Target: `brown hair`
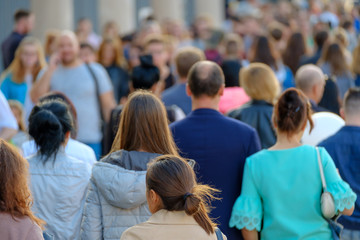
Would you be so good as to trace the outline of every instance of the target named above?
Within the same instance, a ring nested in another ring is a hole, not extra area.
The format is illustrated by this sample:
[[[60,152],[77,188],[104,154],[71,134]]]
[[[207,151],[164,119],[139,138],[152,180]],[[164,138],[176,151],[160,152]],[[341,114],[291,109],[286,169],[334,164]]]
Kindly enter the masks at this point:
[[[146,180],[147,190],[153,190],[159,195],[162,201],[164,208],[169,211],[184,211],[188,215],[193,216],[196,221],[209,235],[215,231],[216,224],[212,222],[208,215],[209,209],[207,202],[214,198],[213,193],[219,191],[206,185],[197,184],[195,174],[193,170],[185,160],[179,157],[170,155],[165,155],[156,158],[153,162],[149,164],[148,170],[146,176]]]
[[[158,44],[162,44],[164,47],[165,50],[166,48],[166,44],[164,36],[160,34],[151,34],[147,36],[144,40],[143,48],[146,50],[150,44],[154,44],[154,43]]]
[[[24,81],[25,73],[25,69],[23,66],[20,55],[21,55],[23,50],[24,46],[29,45],[35,45],[37,49],[37,53],[38,61],[36,65],[32,70],[32,75],[34,83],[35,81],[37,76],[41,69],[45,67],[46,63],[42,47],[40,41],[34,37],[28,36],[23,39],[20,43],[20,44],[16,50],[14,59],[6,70],[5,73],[11,73],[12,75],[12,80],[17,83],[23,83]]]
[[[27,216],[34,222],[42,228],[45,222],[37,218],[31,211],[32,201],[31,193],[28,187],[28,163],[18,152],[15,148],[8,143],[2,139],[0,139],[0,212],[10,213],[14,219],[17,217],[22,217]]]
[[[276,98],[280,92],[280,85],[272,69],[268,65],[261,63],[251,63],[250,65],[241,69],[239,74],[240,80],[240,84],[244,89],[247,95],[253,99],[258,100],[264,100],[268,102],[273,104]]]
[[[237,34],[233,33],[228,33],[230,34],[225,35],[223,42],[225,54],[233,56],[238,57],[240,50],[242,50],[243,46],[243,42],[241,37]]]
[[[360,113],[360,88],[358,87],[352,87],[354,88],[350,88],[346,93],[344,97],[344,105],[345,114],[348,115],[359,115]]]
[[[60,32],[59,30],[49,30],[46,34],[44,48],[46,57],[47,56],[51,56],[49,55],[53,54],[53,49],[51,49],[51,48],[54,43],[56,44],[57,38],[59,36]]]
[[[215,97],[222,85],[224,85],[225,80],[224,79],[224,75],[221,68],[216,63],[208,61],[201,61],[194,64],[191,68],[188,77],[188,84],[191,92],[195,98],[203,96]]]
[[[121,40],[117,38],[116,39],[112,38],[108,38],[103,40],[99,47],[99,49],[97,53],[97,58],[99,63],[103,65],[102,58],[105,46],[105,45],[110,44],[112,45],[115,56],[113,64],[117,65],[119,67],[126,69],[128,68],[128,65],[126,60],[124,56],[123,48]]]
[[[353,57],[351,69],[354,74],[360,74],[360,42],[358,42],[358,44],[354,50],[353,49],[352,57]]]
[[[283,133],[287,133],[288,137],[289,137],[299,132],[306,122],[308,120],[310,124],[310,132],[313,128],[313,123],[311,115],[311,106],[309,101],[302,91],[295,88],[289,88],[281,95],[279,99],[274,108],[273,121],[276,126],[278,131]]]
[[[268,38],[264,36],[259,36],[261,37],[257,37],[251,47],[249,55],[249,61],[252,62],[260,62],[268,65],[276,70],[278,70],[278,66],[277,59],[278,61],[278,56],[272,44],[268,39]]]
[[[168,126],[168,121],[165,108],[162,102],[153,94],[144,90],[138,90],[131,94],[121,113],[121,117],[118,131],[114,140],[110,153],[123,149],[129,151],[137,151],[141,149],[147,152],[153,153],[178,155],[177,149]]]
[[[296,32],[298,33],[293,33],[288,41],[287,46],[283,54],[283,63],[289,67],[293,73],[294,74],[295,74],[299,66],[300,59],[306,52],[306,44],[303,36],[302,33]]]
[[[331,73],[335,75],[342,74],[348,70],[349,70],[344,54],[342,47],[337,43],[335,41],[324,48],[321,58],[319,61],[320,65],[322,63],[330,63]]]
[[[204,60],[205,60],[205,56],[203,52],[199,49],[194,47],[184,47],[178,51],[175,57],[176,68],[178,73],[181,78],[186,78],[189,72],[191,67],[197,62]]]
[[[31,15],[31,11],[23,9],[21,9],[17,10],[14,14],[14,20],[16,23],[20,20],[24,18],[26,18],[30,16]]]

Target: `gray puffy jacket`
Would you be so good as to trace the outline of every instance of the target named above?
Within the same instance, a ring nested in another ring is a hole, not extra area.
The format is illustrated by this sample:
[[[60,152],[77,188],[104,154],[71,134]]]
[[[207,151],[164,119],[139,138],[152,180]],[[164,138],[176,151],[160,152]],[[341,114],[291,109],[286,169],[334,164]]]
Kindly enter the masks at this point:
[[[143,152],[120,150],[109,155],[94,165],[86,199],[81,226],[81,239],[87,240],[100,239],[119,239],[124,231],[128,228],[142,222],[146,221],[151,216],[146,199],[146,187],[145,180],[147,164],[153,159],[160,155],[158,154]]]

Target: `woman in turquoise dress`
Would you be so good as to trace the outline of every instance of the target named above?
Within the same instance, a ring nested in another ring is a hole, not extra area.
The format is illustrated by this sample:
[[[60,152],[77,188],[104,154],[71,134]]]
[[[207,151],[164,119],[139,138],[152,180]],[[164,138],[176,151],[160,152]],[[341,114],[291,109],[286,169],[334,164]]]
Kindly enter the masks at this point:
[[[277,143],[267,150],[263,150],[251,156],[246,160],[241,195],[234,204],[229,226],[241,229],[245,240],[258,239],[258,232],[261,232],[261,239],[333,239],[328,222],[322,217],[320,202],[322,187],[316,151],[315,147],[301,144],[300,140],[304,132],[307,120],[312,125],[310,105],[304,94],[298,90],[291,88],[282,94],[274,108],[273,122],[277,132]],[[328,189],[334,198],[337,212],[346,215],[351,215],[354,209],[354,204],[356,196],[347,183],[343,181],[339,175],[331,158],[324,148],[320,148],[320,153]]]

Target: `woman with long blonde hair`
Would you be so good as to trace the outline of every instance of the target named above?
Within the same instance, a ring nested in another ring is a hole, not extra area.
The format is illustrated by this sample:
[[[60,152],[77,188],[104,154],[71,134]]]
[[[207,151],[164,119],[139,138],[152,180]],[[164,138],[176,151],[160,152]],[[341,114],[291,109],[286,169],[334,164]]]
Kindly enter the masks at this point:
[[[120,126],[109,154],[93,167],[91,181],[88,190],[83,216],[81,231],[81,239],[119,239],[124,231],[128,228],[145,221],[151,216],[146,200],[146,194],[145,179],[148,163],[153,159],[161,155],[170,154],[179,156],[177,149],[169,129],[165,107],[159,98],[147,91],[139,90],[131,94],[121,113]]]
[[[43,221],[36,217],[31,211],[32,199],[30,191],[28,187],[28,162],[19,154],[17,150],[4,140],[0,139],[0,227],[1,239],[11,239],[24,240],[28,239],[39,240],[43,238],[41,229],[44,223]]]
[[[6,98],[9,100],[16,100],[23,104],[25,111],[27,117],[31,110],[34,105],[30,99],[29,92],[41,69],[43,69],[46,65],[46,63],[42,46],[39,40],[33,37],[25,37],[21,42],[15,53],[15,57],[11,64],[5,71],[2,77],[1,90]]]
[[[122,44],[120,40],[112,38],[108,38],[103,40],[103,41],[100,45],[97,58],[99,63],[105,68],[112,82],[114,89],[114,96],[116,101],[119,102],[121,98],[126,96],[129,91],[129,76],[127,70],[127,62],[124,56]]]

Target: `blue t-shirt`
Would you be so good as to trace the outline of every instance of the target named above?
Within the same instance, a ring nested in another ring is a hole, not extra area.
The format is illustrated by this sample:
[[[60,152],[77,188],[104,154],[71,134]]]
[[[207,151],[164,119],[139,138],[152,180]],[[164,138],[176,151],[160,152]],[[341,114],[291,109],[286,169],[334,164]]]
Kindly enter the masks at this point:
[[[59,65],[51,77],[50,90],[55,91],[59,91],[65,94],[73,103],[76,109],[78,118],[78,131],[77,140],[86,143],[98,143],[102,140],[100,107],[96,91],[95,80],[88,69],[85,64],[78,65],[80,66],[70,68]],[[99,87],[99,93],[101,95],[112,90],[112,84],[106,71],[99,63],[91,63],[89,65],[94,73]],[[38,78],[41,78],[45,71],[41,71]]]
[[[360,131],[360,127],[352,126],[343,126],[337,133],[320,143],[319,146],[323,146],[329,153],[333,159],[335,164],[338,169],[341,176],[349,184],[356,194],[360,194]],[[338,221],[343,224],[345,228],[353,230],[360,230],[360,199],[357,199],[354,212],[352,216],[342,216]]]

